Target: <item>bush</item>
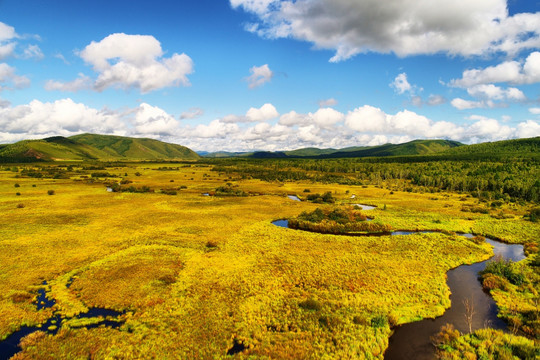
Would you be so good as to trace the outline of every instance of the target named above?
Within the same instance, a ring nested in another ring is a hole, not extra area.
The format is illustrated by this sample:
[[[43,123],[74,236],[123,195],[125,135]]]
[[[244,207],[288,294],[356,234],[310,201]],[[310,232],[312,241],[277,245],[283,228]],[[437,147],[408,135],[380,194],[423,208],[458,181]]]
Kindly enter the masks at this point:
[[[55,195],[55,191],[53,190],[48,190],[47,193],[49,195]]]
[[[14,185],[15,189],[16,188],[20,187],[20,184],[16,183]]]
[[[17,208],[23,208],[26,206],[24,204],[20,203],[17,205]]]
[[[388,322],[388,320],[386,316],[381,314],[380,315],[376,315],[376,316],[372,318],[370,323],[371,327],[376,328],[385,327]]]
[[[299,303],[299,307],[306,310],[312,310],[317,311],[321,310],[322,306],[322,304],[318,301],[312,298],[310,298],[306,300]]]
[[[445,346],[449,346],[461,336],[460,332],[451,324],[447,324],[442,326],[440,332],[435,335],[431,338],[432,344],[438,348],[444,348]]]
[[[332,195],[331,192],[327,192],[322,195],[317,193],[315,194],[311,194],[307,196],[307,200],[316,203],[335,203],[335,199]]]
[[[501,257],[487,263],[486,268],[480,273],[484,279],[489,274],[497,275],[506,279],[511,283],[515,285],[522,285],[525,279],[523,275],[514,271],[513,268],[513,262],[510,260],[505,260]]]
[[[506,291],[508,287],[509,283],[506,279],[500,276],[493,274],[486,274],[483,278],[482,284],[484,289],[487,290],[502,289],[500,290]]]
[[[528,215],[530,221],[533,222],[537,222],[540,218],[540,208],[535,208],[531,210]]]
[[[21,194],[22,193],[18,192],[17,191],[16,196],[20,196]]]

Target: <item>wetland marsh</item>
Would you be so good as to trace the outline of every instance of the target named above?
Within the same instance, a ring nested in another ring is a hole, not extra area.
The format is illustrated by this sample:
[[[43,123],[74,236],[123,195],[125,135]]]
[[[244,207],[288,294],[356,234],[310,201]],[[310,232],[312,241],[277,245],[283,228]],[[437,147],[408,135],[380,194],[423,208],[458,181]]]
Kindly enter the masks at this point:
[[[176,165],[151,163],[88,164],[21,165],[0,168],[0,206],[4,216],[0,220],[0,264],[2,272],[0,310],[0,338],[5,339],[20,330],[35,327],[57,317],[55,332],[36,331],[21,339],[21,350],[14,359],[37,359],[83,357],[132,359],[137,358],[340,358],[383,359],[395,327],[425,318],[439,317],[451,306],[448,284],[459,265],[481,263],[494,255],[490,243],[459,236],[454,232],[485,234],[511,243],[525,243],[527,252],[537,240],[539,225],[525,218],[529,206],[511,202],[502,206],[506,219],[497,219],[485,213],[462,210],[485,205],[475,197],[450,192],[402,191],[378,185],[354,185],[305,181],[267,181],[222,171],[213,164],[189,162]],[[354,237],[289,230],[272,224],[275,219],[289,219],[321,208],[331,215],[338,207],[369,203],[374,208],[353,210],[370,215],[371,223],[398,229],[419,230],[417,234]],[[73,320],[94,308],[106,309],[122,320],[112,327],[102,319],[89,326],[76,326]],[[511,293],[495,293],[495,300],[519,295],[518,305],[527,310],[534,306],[535,279]],[[332,202],[290,201],[289,194],[304,194],[307,188],[310,194],[324,194]],[[35,308],[42,282],[47,281],[47,296],[56,302],[50,307]],[[23,176],[30,171],[45,173],[63,173],[63,178]],[[517,331],[515,336],[527,350],[534,343]],[[521,260],[514,268],[527,274],[529,267]],[[123,187],[107,192],[105,187],[125,181]]]

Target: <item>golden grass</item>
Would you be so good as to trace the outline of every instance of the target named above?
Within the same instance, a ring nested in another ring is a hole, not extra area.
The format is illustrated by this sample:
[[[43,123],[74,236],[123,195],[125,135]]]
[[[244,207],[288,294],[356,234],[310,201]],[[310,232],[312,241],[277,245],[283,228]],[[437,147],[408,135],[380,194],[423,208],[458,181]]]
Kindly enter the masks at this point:
[[[434,194],[393,193],[379,188],[303,183],[268,183],[257,180],[232,180],[199,166],[183,167],[173,171],[159,171],[160,164],[140,164],[106,170],[118,176],[126,173],[135,186],[149,186],[154,189],[188,186],[175,196],[153,193],[108,193],[103,184],[70,180],[14,179],[14,172],[0,171],[0,294],[0,339],[22,325],[42,323],[51,313],[51,309],[36,311],[30,299],[44,280],[62,315],[69,317],[95,306],[127,311],[123,317],[125,324],[119,328],[74,329],[62,328],[56,336],[38,335],[29,338],[18,358],[72,358],[90,356],[97,358],[225,358],[235,338],[248,348],[236,357],[271,358],[381,358],[388,344],[390,325],[440,315],[449,304],[445,275],[448,268],[489,258],[489,245],[478,245],[461,237],[439,234],[386,237],[352,237],[317,234],[275,227],[270,221],[313,210],[319,205],[288,200],[286,194],[304,195],[303,190],[309,188],[312,193],[330,191],[340,202],[373,204],[379,207],[366,214],[397,229],[435,229],[481,233],[520,243],[539,231],[538,225],[520,219],[525,210],[518,207],[509,208],[516,216],[510,220],[496,220],[484,215],[461,212],[462,204],[476,201],[457,194]],[[200,195],[227,182],[237,183],[243,191],[265,195],[242,197],[207,197]],[[320,305],[312,310],[299,305],[307,299]],[[377,316],[385,317],[384,326],[373,326],[371,320]],[[46,195],[49,189],[55,190],[55,195]],[[13,295],[28,294],[27,298]]]

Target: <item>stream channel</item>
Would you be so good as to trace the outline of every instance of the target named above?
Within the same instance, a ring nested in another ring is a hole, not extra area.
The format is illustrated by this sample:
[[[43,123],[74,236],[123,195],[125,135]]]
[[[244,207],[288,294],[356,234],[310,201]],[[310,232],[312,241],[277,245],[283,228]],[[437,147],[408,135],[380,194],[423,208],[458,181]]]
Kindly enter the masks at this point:
[[[389,346],[384,355],[385,360],[413,359],[418,360],[435,359],[435,348],[432,344],[430,338],[438,332],[443,325],[450,323],[462,333],[468,333],[468,327],[465,318],[465,307],[463,301],[467,299],[473,302],[475,311],[472,323],[473,331],[481,328],[488,327],[496,329],[506,330],[507,326],[504,321],[497,317],[497,306],[492,297],[484,291],[479,280],[479,272],[484,269],[488,260],[468,265],[462,265],[447,272],[447,283],[451,292],[451,305],[442,316],[432,319],[426,319],[398,326],[389,340]],[[506,244],[486,237],[486,242],[493,246],[494,256],[501,256],[505,259],[509,259],[513,261],[519,261],[525,258],[522,244]],[[271,223],[277,226],[288,228],[288,220],[278,220]],[[388,235],[408,235],[418,233],[410,231],[394,231]],[[457,234],[470,238],[475,235],[469,234]],[[432,233],[436,231],[419,231],[423,233]]]
[[[88,312],[80,314],[72,318],[66,318],[62,319],[61,316],[55,313],[43,324],[36,326],[23,326],[17,331],[8,336],[5,340],[0,341],[0,360],[8,359],[21,350],[19,343],[22,338],[38,330],[44,331],[45,333],[55,335],[61,327],[62,321],[63,320],[90,318],[96,318],[100,321],[88,325],[82,326],[88,329],[100,326],[105,326],[117,328],[123,324],[123,320],[113,319],[124,313],[108,309],[102,308],[90,308]],[[36,309],[40,310],[53,307],[57,301],[47,298],[45,289],[40,289],[37,296]],[[43,285],[48,284],[44,281]]]

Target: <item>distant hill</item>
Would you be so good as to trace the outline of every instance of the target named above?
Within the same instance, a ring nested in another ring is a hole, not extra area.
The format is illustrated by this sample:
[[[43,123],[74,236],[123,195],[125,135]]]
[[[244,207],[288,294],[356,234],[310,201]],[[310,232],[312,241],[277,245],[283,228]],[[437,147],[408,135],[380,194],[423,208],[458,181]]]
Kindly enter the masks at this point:
[[[529,154],[540,155],[540,137],[533,137],[535,138],[530,138],[507,140],[492,142],[488,142],[460,147],[447,150],[439,154],[442,155],[471,155],[475,156],[484,155],[495,155],[499,156],[507,154],[517,155],[522,154]]]
[[[247,156],[253,158],[347,158],[378,157],[398,156],[423,155],[433,154],[464,145],[456,141],[444,140],[415,140],[401,144],[386,144],[378,146],[364,147],[352,147],[341,149],[332,149],[306,148],[290,151],[266,152],[265,151],[257,152]]]
[[[105,161],[128,160],[194,160],[200,158],[197,154],[188,148],[180,145],[167,143],[152,139],[142,138],[134,138],[118,136],[89,134],[82,134],[66,138],[60,136],[37,140],[26,140],[11,144],[0,146],[0,162],[44,161],[67,160],[101,160]]]
[[[463,144],[455,141],[447,140],[415,140],[406,143],[398,144],[387,144],[376,146],[363,148],[351,151],[347,149],[342,150],[329,154],[323,155],[319,155],[318,158],[347,158],[352,157],[356,158],[369,157],[408,156],[413,155],[428,155],[438,153],[446,150],[463,146]]]

